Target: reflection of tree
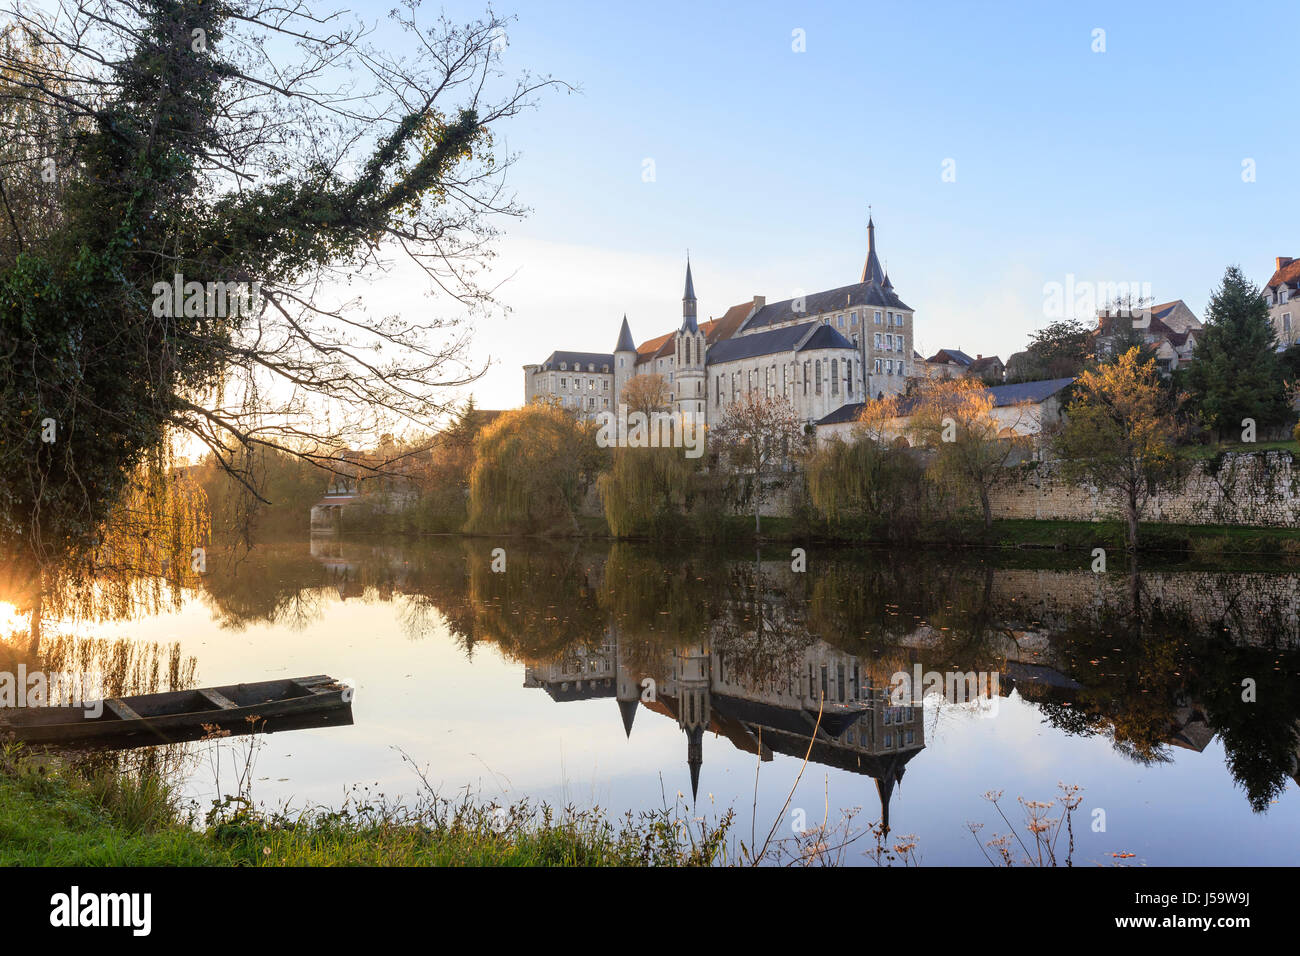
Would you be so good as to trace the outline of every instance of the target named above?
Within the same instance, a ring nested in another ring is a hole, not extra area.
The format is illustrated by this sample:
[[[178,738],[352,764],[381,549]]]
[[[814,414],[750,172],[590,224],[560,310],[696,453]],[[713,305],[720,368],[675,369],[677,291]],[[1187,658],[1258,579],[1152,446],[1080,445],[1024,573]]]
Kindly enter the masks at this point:
[[[203,598],[223,628],[240,629],[251,623],[276,623],[301,629],[319,619],[322,613],[321,589],[338,583],[339,574],[313,557],[301,543],[259,545],[249,550],[233,549],[209,554],[208,571],[203,580]]]
[[[1024,554],[999,562],[885,550],[813,552],[804,573],[792,571],[787,552],[684,551],[630,542],[552,542],[448,537],[408,544],[342,538],[257,546],[236,561],[211,553],[200,593],[226,628],[261,622],[305,626],[320,619],[337,599],[396,601],[399,626],[413,639],[445,630],[467,651],[486,641],[511,658],[532,664],[605,653],[613,646],[620,680],[663,679],[686,647],[700,648],[725,670],[725,681],[755,686],[788,674],[819,640],[855,658],[864,675],[882,687],[898,669],[1003,673],[1025,665],[1015,687],[1051,726],[1068,734],[1105,737],[1130,760],[1148,764],[1170,759],[1173,745],[1203,750],[1215,733],[1223,740],[1229,770],[1257,811],[1268,807],[1296,771],[1300,693],[1300,656],[1294,623],[1296,576],[1279,574],[1137,573],[1045,572],[1032,586],[1061,596],[1044,600],[1024,591]],[[118,659],[123,694],[156,671]],[[1243,678],[1257,682],[1255,703],[1241,701]],[[491,570],[496,546],[506,549],[505,571]],[[156,678],[171,680],[171,663],[160,657]]]
[[[735,562],[726,569],[726,595],[712,629],[712,650],[725,658],[729,679],[757,687],[788,678],[805,658],[808,648],[819,639],[808,628],[805,599],[795,590],[802,591],[802,576],[790,572],[788,561],[764,563],[760,554],[751,562]]]

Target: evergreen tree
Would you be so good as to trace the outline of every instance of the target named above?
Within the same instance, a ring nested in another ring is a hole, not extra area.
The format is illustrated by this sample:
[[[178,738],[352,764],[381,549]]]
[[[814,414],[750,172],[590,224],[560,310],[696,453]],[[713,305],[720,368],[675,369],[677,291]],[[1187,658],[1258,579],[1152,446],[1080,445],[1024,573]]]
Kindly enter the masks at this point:
[[[1231,265],[1226,271],[1221,285],[1212,295],[1207,310],[1207,320],[1186,378],[1192,408],[1204,424],[1222,435],[1238,432],[1244,419],[1253,419],[1258,427],[1284,422],[1290,414],[1275,335],[1261,291],[1243,275],[1239,267]]]

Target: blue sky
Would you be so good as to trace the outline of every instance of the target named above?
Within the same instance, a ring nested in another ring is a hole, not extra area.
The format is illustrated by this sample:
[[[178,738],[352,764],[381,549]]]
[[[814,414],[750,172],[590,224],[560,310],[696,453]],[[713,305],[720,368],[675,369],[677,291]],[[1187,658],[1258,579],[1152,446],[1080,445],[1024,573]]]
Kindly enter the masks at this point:
[[[927,354],[943,346],[1005,357],[1045,323],[1043,285],[1067,280],[1150,283],[1155,301],[1183,298],[1202,319],[1207,297],[1229,263],[1239,263],[1258,284],[1268,279],[1275,255],[1300,255],[1295,228],[1297,133],[1289,102],[1295,86],[1294,6],[1279,4],[1067,4],[539,3],[522,1],[496,10],[514,15],[504,67],[549,73],[581,88],[575,95],[551,94],[505,130],[508,147],[521,153],[510,182],[533,214],[509,226],[498,264],[510,317],[481,327],[476,348],[494,367],[473,389],[482,407],[506,407],[522,402],[522,363],[540,361],[553,349],[611,350],[624,311],[639,341],[676,327],[685,255],[690,247],[702,318],[759,294],[776,299],[856,281],[865,253],[867,204],[874,209],[879,249],[900,296],[916,310],[916,345]],[[482,5],[455,3],[445,9],[457,20],[482,12]],[[1105,30],[1105,52],[1093,52],[1095,29]],[[806,51],[793,51],[793,31],[804,30]],[[1254,160],[1254,182],[1242,181],[1245,160]],[[950,158],[956,181],[942,181],[943,163]],[[642,181],[646,159],[654,161],[654,182]]]

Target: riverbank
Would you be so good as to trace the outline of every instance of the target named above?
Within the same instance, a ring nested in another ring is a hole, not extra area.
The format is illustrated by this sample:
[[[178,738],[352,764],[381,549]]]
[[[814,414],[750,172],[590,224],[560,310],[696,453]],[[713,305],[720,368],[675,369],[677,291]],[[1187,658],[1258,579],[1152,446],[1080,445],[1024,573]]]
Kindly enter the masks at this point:
[[[810,543],[841,545],[865,545],[915,548],[919,550],[992,550],[1006,552],[1029,550],[1090,553],[1096,547],[1123,554],[1127,539],[1125,523],[1116,520],[1095,522],[1048,519],[996,519],[988,530],[979,519],[965,518],[901,530],[887,522],[857,521],[826,522],[795,517],[775,516],[762,518],[761,529],[756,534],[752,517],[730,516],[721,520],[709,535],[701,534],[689,524],[654,535],[636,535],[615,539],[602,519],[591,517],[582,518],[577,533],[568,527],[549,533],[516,535],[520,538],[626,540],[655,544],[673,544],[684,541],[743,547],[766,544],[806,546]],[[1139,553],[1194,561],[1212,560],[1226,556],[1300,560],[1300,530],[1232,525],[1202,525],[1144,522],[1139,529]],[[507,532],[438,535],[495,540],[517,536]],[[347,537],[384,534],[418,538],[424,535],[389,531],[348,530]]]
[[[671,810],[610,824],[598,811],[557,810],[521,804],[508,807],[430,800],[411,808],[385,807],[370,801],[336,810],[289,814],[253,811],[246,801],[229,798],[199,819],[196,808],[183,806],[173,789],[155,775],[124,775],[103,771],[83,775],[59,759],[39,757],[8,748],[0,757],[0,866],[584,866],[700,866],[724,864],[729,815],[714,826],[694,822],[687,829],[683,816]]]

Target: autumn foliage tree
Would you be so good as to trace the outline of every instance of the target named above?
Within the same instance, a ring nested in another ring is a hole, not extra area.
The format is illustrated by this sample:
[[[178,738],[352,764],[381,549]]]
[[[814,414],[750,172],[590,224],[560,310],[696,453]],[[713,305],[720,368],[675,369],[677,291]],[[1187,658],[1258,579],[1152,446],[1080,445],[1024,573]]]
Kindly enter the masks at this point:
[[[966,378],[936,381],[917,395],[908,426],[914,444],[930,449],[933,453],[928,470],[934,480],[974,495],[979,500],[985,529],[992,528],[991,489],[1005,474],[1005,469],[1029,448],[1032,439],[1016,430],[1024,413],[1018,413],[1008,421],[995,416],[993,394],[980,382]]]
[[[1075,480],[1085,480],[1118,498],[1118,509],[1126,521],[1128,550],[1137,551],[1139,518],[1147,502],[1162,489],[1176,482],[1180,473],[1174,447],[1180,430],[1173,398],[1162,386],[1155,360],[1142,361],[1139,350],[1133,347],[1109,364],[1081,373],[1075,383],[1077,391],[1066,412],[1067,420],[1054,444],[1063,461],[1066,475]]]
[[[668,383],[663,376],[656,373],[634,375],[622,389],[619,399],[621,405],[626,405],[630,414],[639,412],[649,417],[652,413],[667,411],[671,405]]]

